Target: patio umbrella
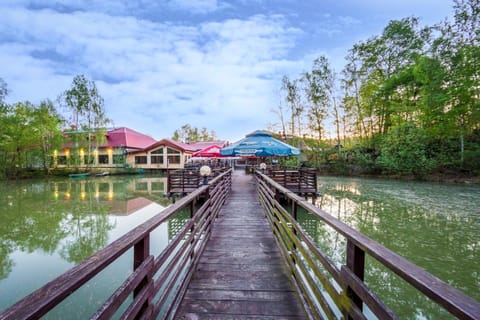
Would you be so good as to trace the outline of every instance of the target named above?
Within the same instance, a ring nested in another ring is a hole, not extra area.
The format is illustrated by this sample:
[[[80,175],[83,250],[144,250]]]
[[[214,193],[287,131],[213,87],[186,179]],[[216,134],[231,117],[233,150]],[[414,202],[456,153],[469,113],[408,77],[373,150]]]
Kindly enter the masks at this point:
[[[224,148],[220,149],[220,153],[224,156],[255,156],[259,157],[272,156],[285,156],[298,155],[300,154],[300,150],[272,137],[270,133],[261,130],[257,130],[249,134],[244,138]]]

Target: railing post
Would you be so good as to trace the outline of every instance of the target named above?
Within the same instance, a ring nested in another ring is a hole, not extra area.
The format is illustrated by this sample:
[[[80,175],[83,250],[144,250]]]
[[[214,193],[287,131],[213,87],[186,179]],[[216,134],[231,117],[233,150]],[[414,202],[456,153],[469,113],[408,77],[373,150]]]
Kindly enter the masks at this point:
[[[362,281],[364,281],[365,259],[365,252],[357,246],[349,239],[347,241],[346,264],[349,269]],[[359,296],[349,287],[347,287],[347,294],[356,305],[362,310],[363,302]]]
[[[195,214],[195,208],[196,202],[194,198],[190,204],[190,219],[192,219],[192,221]],[[190,227],[191,236],[191,240],[190,245],[193,246],[194,246],[195,242],[195,235],[193,234],[195,230],[195,223],[193,223],[191,229]],[[195,248],[193,247],[191,251],[190,258],[193,260],[195,256]]]
[[[295,221],[298,221],[298,206],[296,201],[294,200],[292,200],[292,216]]]
[[[133,265],[134,271],[146,260],[150,253],[150,236],[148,233],[144,238],[134,245],[134,258]],[[134,298],[140,293],[142,289],[149,285],[152,280],[152,274],[149,272],[146,276],[133,291],[134,295]],[[142,314],[146,312],[151,304],[152,297],[148,297],[145,303],[138,314]]]

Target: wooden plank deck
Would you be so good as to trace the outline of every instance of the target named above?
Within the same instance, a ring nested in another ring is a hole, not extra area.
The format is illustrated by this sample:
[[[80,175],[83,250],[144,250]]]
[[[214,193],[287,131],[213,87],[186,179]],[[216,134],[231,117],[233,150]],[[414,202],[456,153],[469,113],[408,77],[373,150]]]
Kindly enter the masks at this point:
[[[232,186],[232,192],[219,214],[218,218],[213,225],[211,237],[195,271],[184,298],[175,317],[177,319],[301,319],[307,318],[287,273],[272,233],[256,195],[254,176],[245,174],[244,170],[236,170],[233,175]]]

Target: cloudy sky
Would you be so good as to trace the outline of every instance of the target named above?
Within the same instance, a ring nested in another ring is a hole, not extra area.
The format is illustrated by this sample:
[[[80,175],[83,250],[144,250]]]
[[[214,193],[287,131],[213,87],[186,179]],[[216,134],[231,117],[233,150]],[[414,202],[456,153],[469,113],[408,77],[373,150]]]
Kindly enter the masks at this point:
[[[295,78],[310,68],[313,60],[322,53],[328,57],[338,72],[343,66],[343,58],[353,44],[379,34],[390,20],[413,16],[420,17],[422,25],[434,25],[452,14],[452,0],[145,0],[0,0],[0,77],[7,83],[10,93],[6,102],[29,101],[36,103],[46,99],[55,100],[61,93],[70,88],[73,76],[83,74],[95,82],[105,102],[107,115],[116,127],[125,126],[150,135],[156,139],[169,137],[184,124],[215,131],[220,139],[235,141],[250,132],[279,122],[272,110],[278,107],[281,82],[283,74]]]

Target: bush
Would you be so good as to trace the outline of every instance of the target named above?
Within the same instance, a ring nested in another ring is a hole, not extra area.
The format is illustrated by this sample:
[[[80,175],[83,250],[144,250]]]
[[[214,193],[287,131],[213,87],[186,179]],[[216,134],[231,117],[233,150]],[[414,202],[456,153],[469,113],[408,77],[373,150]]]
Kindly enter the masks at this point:
[[[399,126],[393,127],[383,138],[380,144],[381,154],[376,160],[376,164],[384,173],[408,175],[411,174],[418,177],[431,172],[435,165],[435,161],[428,157],[427,149],[426,136],[422,129],[416,127],[413,123],[409,122]]]

